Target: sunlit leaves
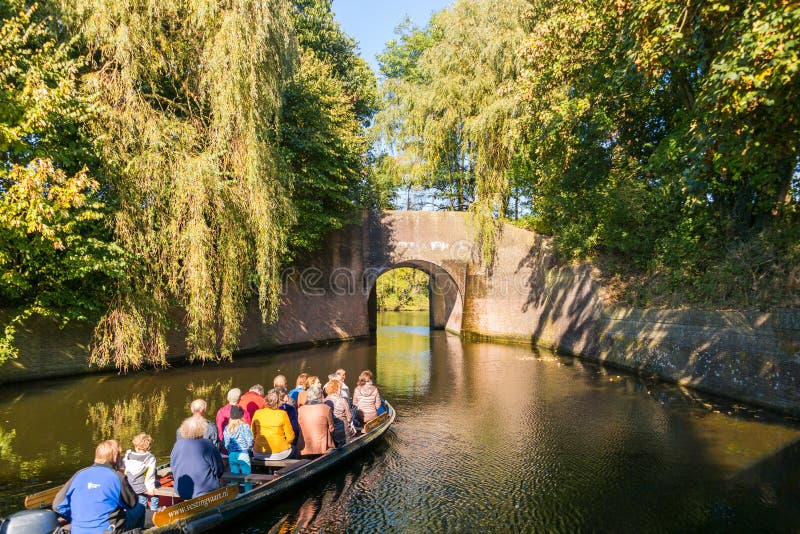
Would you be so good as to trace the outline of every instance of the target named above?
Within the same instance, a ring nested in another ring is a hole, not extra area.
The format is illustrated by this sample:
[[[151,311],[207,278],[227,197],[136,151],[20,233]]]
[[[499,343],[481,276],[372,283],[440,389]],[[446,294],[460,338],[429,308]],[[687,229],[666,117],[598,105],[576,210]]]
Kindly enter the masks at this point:
[[[105,0],[80,1],[75,9],[83,32],[101,63],[89,79],[89,87],[100,95],[103,108],[98,134],[103,131],[105,156],[115,169],[114,186],[121,196],[116,228],[119,241],[142,260],[142,268],[131,272],[133,291],[120,295],[97,331],[92,360],[100,364],[112,362],[121,367],[164,362],[167,313],[173,305],[184,309],[190,357],[204,359],[231,358],[253,283],[264,319],[275,318],[280,280],[278,274],[285,251],[287,229],[292,220],[287,179],[279,171],[280,156],[276,144],[284,82],[291,77],[294,42],[286,3],[275,0],[257,0],[227,4],[203,0],[134,3]]]
[[[18,354],[13,342],[17,328],[32,315],[54,316],[62,321],[94,319],[102,313],[109,293],[117,280],[125,276],[128,262],[121,248],[109,240],[105,221],[108,211],[97,195],[98,184],[83,171],[69,177],[50,161],[37,159],[26,166],[13,165],[8,174],[0,178],[0,262],[0,296],[4,305],[13,307],[0,340],[0,362]]]
[[[524,36],[522,23],[529,9],[526,1],[503,2],[463,0],[434,15],[428,28],[421,30],[407,25],[399,27],[400,39],[390,42],[381,58],[386,79],[384,85],[387,105],[377,121],[389,145],[397,151],[397,182],[436,188],[455,210],[470,208],[477,214],[485,259],[491,260],[497,218],[504,216],[508,195],[508,172],[520,134],[518,127],[519,103],[515,82],[520,70],[521,46]]]
[[[281,153],[289,170],[293,187],[292,199],[297,216],[289,238],[290,252],[295,259],[317,249],[327,234],[338,229],[355,218],[364,196],[369,195],[373,188],[366,174],[367,143],[362,125],[370,120],[374,112],[377,98],[374,74],[364,60],[357,54],[355,42],[342,31],[334,19],[329,0],[304,0],[298,2],[292,15],[300,49],[300,62],[293,78],[286,87],[281,126]]]

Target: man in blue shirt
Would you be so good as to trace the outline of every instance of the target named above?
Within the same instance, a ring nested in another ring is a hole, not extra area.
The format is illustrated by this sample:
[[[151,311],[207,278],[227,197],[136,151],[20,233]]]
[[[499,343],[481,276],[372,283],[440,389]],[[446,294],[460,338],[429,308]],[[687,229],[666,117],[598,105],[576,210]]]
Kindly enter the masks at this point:
[[[122,471],[119,470],[121,451],[119,443],[115,440],[107,440],[98,445],[95,452],[94,465],[79,471],[60,489],[53,502],[53,509],[70,524],[72,534],[100,534],[112,530],[121,531],[144,527],[145,511]]]

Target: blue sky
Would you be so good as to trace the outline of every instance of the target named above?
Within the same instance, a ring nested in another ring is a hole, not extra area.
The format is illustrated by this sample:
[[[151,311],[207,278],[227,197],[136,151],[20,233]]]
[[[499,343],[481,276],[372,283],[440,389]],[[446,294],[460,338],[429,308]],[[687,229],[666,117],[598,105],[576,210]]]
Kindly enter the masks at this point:
[[[408,15],[416,25],[421,27],[426,25],[432,13],[438,11],[451,4],[452,0],[343,0],[333,0],[333,10],[343,30],[357,41],[362,55],[378,74],[378,68],[375,55],[382,52],[386,42],[395,37],[394,32],[395,27]]]

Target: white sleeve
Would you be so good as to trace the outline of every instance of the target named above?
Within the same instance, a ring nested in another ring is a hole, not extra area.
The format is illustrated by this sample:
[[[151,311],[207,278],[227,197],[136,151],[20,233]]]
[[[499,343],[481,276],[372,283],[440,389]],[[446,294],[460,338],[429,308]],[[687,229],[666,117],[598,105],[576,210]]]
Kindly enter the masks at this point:
[[[146,489],[149,493],[155,490],[155,482],[156,460],[155,456],[151,455],[146,462],[145,475],[144,480]]]

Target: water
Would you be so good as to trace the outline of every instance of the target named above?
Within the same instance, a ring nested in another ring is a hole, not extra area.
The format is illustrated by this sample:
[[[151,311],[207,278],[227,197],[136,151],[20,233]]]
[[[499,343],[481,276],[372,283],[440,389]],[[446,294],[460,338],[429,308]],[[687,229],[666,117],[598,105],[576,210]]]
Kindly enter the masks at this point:
[[[197,395],[209,400],[212,417],[230,387],[246,389],[255,382],[268,386],[279,371],[292,380],[302,370],[324,377],[340,366],[347,369],[351,391],[360,369],[374,369],[381,392],[396,408],[399,416],[384,440],[365,454],[281,502],[260,509],[229,529],[233,532],[727,532],[800,532],[800,425],[796,421],[663,384],[656,384],[588,363],[519,346],[463,342],[456,336],[427,330],[427,313],[381,313],[378,336],[373,340],[242,359],[233,364],[184,367],[129,376],[106,375],[4,387],[0,393],[0,514],[19,509],[25,495],[60,483],[91,460],[95,442],[114,436],[129,448],[131,436],[143,430],[154,436],[154,454],[166,459],[189,402]]]

